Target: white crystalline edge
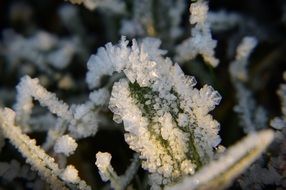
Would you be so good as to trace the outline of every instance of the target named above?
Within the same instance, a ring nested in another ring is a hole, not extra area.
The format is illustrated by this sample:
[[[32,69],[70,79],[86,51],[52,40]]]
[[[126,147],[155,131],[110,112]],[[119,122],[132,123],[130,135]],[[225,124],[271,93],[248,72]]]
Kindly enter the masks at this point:
[[[111,44],[107,44],[105,49],[102,48],[96,55],[93,55],[88,63],[89,70],[87,76],[87,81],[91,86],[95,86],[100,81],[96,81],[104,74],[111,74],[115,71],[119,72],[123,70],[127,77],[132,83],[136,80],[140,86],[146,86],[151,85],[152,81],[156,81],[152,86],[153,89],[159,92],[162,90],[167,91],[172,86],[177,89],[182,97],[190,99],[193,91],[191,86],[194,86],[195,82],[187,82],[189,77],[185,76],[177,64],[172,65],[172,61],[168,59],[164,59],[160,56],[166,52],[158,49],[161,41],[150,38],[144,39],[140,47],[139,47],[134,39],[131,49],[127,47],[128,41],[123,37],[119,45],[112,46]],[[212,110],[219,102],[221,98],[216,91],[211,88],[206,86],[202,90],[206,88],[210,89],[205,91],[206,95],[203,95],[204,92],[200,92],[202,96],[206,96],[209,103],[206,107],[208,111]],[[203,103],[197,107],[204,107]],[[103,71],[99,68],[105,69]],[[89,76],[94,78],[90,78],[89,82]],[[184,87],[188,87],[185,90]],[[189,101],[189,105],[191,105]]]
[[[171,190],[178,190],[176,189],[185,190],[194,189],[199,186],[204,184],[219,175],[225,171],[253,149],[258,149],[258,153],[254,159],[258,157],[272,141],[274,137],[274,134],[272,130],[266,130],[256,133],[252,133],[236,144],[228,149],[226,153],[216,161],[213,161],[195,174],[195,175],[190,177],[186,177],[182,182],[166,189]]]
[[[138,72],[144,68],[138,63],[143,63],[148,60],[150,61],[156,59],[165,53],[165,51],[159,49],[161,41],[153,38],[145,38],[139,47],[135,39],[132,42],[132,47],[127,47],[129,41],[123,36],[120,42],[116,45],[112,45],[111,43],[107,43],[103,49],[103,47],[99,48],[97,54],[91,56],[87,63],[88,71],[86,76],[86,80],[90,88],[94,88],[99,86],[102,76],[107,75],[112,75],[114,71],[119,72],[123,71],[128,77],[131,82],[133,82],[132,78],[137,76],[129,71],[136,71]]]
[[[107,43],[104,48],[102,47],[98,49],[98,52],[90,57],[87,64],[88,70],[86,77],[86,80],[89,86],[89,88],[93,88],[99,86],[101,77],[105,75],[112,75],[112,73],[116,71],[120,72],[125,65],[128,64],[128,59],[130,52],[130,48],[127,47],[128,42],[125,37],[122,37],[120,42],[118,45],[114,45],[114,47],[111,43]]]

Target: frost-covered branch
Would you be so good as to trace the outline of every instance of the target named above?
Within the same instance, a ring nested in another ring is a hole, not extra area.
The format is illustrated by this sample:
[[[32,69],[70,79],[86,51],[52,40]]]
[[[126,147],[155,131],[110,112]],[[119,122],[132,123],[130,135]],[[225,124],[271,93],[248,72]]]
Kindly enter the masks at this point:
[[[6,108],[4,110],[0,110],[0,129],[5,137],[9,139],[10,141],[19,151],[26,159],[27,163],[31,165],[33,169],[37,170],[40,176],[50,184],[51,188],[56,190],[61,189],[69,189],[66,187],[73,187],[74,189],[78,189],[87,190],[91,188],[87,184],[77,176],[77,170],[72,166],[68,166],[64,169],[60,169],[58,165],[55,163],[54,159],[45,153],[40,147],[36,145],[36,140],[30,139],[27,135],[23,134],[20,127],[14,125],[15,119],[15,112],[10,109]]]
[[[239,115],[241,119],[240,121],[242,126],[245,133],[253,132],[260,128],[265,128],[267,125],[267,118],[265,110],[261,106],[257,106],[252,93],[244,84],[248,79],[248,71],[247,67],[249,58],[253,50],[256,46],[258,42],[255,38],[251,37],[245,37],[240,44],[237,49],[235,60],[230,64],[229,70],[231,78],[232,83],[235,88],[237,94],[236,95],[238,101],[238,105],[236,105],[234,109]]]
[[[55,94],[48,91],[42,86],[39,83],[39,79],[32,79],[28,76],[24,76],[21,81],[17,86],[17,100],[15,105],[16,115],[17,122],[27,131],[29,130],[29,125],[31,121],[31,116],[33,104],[33,98],[38,101],[39,101],[41,105],[48,108],[50,112],[58,116],[61,120],[58,119],[56,125],[61,126],[66,125],[66,127],[74,137],[79,138],[90,136],[96,133],[99,120],[97,116],[97,108],[101,106],[106,105],[109,97],[109,93],[106,89],[94,90],[90,95],[89,100],[82,104],[69,106],[65,103],[57,98]],[[65,132],[64,126],[63,129],[55,129],[53,134],[59,133],[58,137]],[[49,129],[54,129],[51,125]],[[65,123],[62,125],[61,122]]]
[[[190,24],[194,26],[191,31],[191,37],[187,39],[177,46],[176,51],[177,55],[176,60],[183,62],[188,61],[194,59],[197,55],[201,55],[206,63],[210,64],[212,67],[216,67],[219,62],[217,58],[215,58],[215,54],[214,49],[217,45],[217,41],[212,39],[212,37],[210,29],[210,25],[207,21],[208,7],[207,2],[203,0],[198,0],[197,2],[191,3],[190,8]]]
[[[15,106],[17,120],[19,120],[21,125],[22,124],[27,125],[28,120],[29,120],[33,105],[32,98],[34,98],[39,101],[41,105],[45,106],[53,113],[65,120],[71,120],[72,118],[72,114],[67,104],[59,100],[58,99],[55,94],[49,92],[39,84],[39,80],[37,79],[32,79],[28,76],[26,76],[21,79],[21,81],[16,88],[17,88],[17,98]]]

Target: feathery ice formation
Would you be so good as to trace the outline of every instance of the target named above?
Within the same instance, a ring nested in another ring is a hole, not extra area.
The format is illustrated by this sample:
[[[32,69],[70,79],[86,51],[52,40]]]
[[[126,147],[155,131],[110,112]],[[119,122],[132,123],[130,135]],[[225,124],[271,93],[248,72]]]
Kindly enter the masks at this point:
[[[132,46],[128,48],[128,41],[123,37],[121,41],[118,45],[113,45],[109,42],[104,48],[100,48],[97,54],[92,56],[88,62],[87,82],[92,89],[100,85],[100,79],[105,75],[111,75],[115,72],[123,72],[126,77],[121,79],[114,84],[111,95],[109,107],[114,114],[114,120],[119,123],[123,121],[126,132],[124,137],[131,149],[139,153],[142,160],[142,167],[151,173],[151,184],[153,188],[168,184],[177,181],[183,176],[192,174],[202,166],[210,161],[214,155],[214,149],[220,142],[220,137],[218,136],[219,124],[207,113],[220,103],[221,97],[212,87],[206,85],[200,89],[194,88],[196,81],[193,77],[184,75],[178,64],[174,63],[168,58],[163,57],[164,51],[159,49],[160,41],[152,38],[146,38],[139,44],[133,39]]]

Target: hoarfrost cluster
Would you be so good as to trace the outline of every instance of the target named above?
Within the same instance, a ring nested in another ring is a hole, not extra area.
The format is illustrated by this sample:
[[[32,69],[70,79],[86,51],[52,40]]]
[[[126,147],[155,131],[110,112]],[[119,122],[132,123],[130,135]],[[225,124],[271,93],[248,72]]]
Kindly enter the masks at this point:
[[[236,187],[243,189],[265,189],[269,187],[286,188],[285,178],[286,112],[286,84],[281,84],[277,92],[281,102],[281,110],[269,106],[271,92],[264,92],[271,77],[275,77],[269,68],[277,69],[273,63],[281,61],[277,56],[281,54],[283,46],[261,61],[256,55],[264,54],[266,50],[261,50],[264,44],[270,43],[260,31],[274,32],[248,16],[238,12],[213,9],[210,2],[202,0],[193,1],[153,0],[67,0],[60,3],[45,1],[47,7],[52,7],[58,11],[43,12],[42,26],[34,15],[41,15],[43,7],[25,2],[11,2],[6,5],[11,7],[9,18],[12,24],[1,28],[0,55],[0,97],[0,188],[25,189],[77,189],[81,190],[100,189],[159,189],[224,189]],[[57,22],[50,22],[50,18],[58,18]],[[268,102],[261,98],[265,93]],[[186,14],[190,18],[184,23]],[[39,7],[41,11],[33,11]],[[256,83],[261,77],[261,83]],[[237,29],[237,33],[231,34]]]

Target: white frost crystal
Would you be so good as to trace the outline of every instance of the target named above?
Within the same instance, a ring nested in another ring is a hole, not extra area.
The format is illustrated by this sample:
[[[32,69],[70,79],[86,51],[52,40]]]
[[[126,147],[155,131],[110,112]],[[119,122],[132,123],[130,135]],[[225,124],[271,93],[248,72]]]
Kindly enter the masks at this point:
[[[131,48],[127,46],[128,42],[123,38],[118,45],[107,44],[104,48],[100,48],[97,54],[92,56],[88,63],[87,81],[92,89],[100,84],[101,77],[105,75],[111,75],[115,72],[123,72],[127,78],[115,83],[113,87],[110,99],[109,107],[114,114],[115,121],[119,122],[123,121],[126,132],[125,135],[125,140],[134,151],[138,152],[142,161],[142,167],[150,172],[152,176],[157,176],[158,180],[151,180],[152,188],[162,185],[169,184],[185,175],[192,174],[204,164],[209,162],[213,157],[213,150],[220,142],[220,137],[218,136],[219,124],[207,113],[215,108],[215,106],[219,104],[221,97],[212,87],[206,85],[201,89],[192,88],[196,85],[195,79],[189,76],[185,76],[180,67],[169,59],[162,56],[166,52],[159,49],[160,41],[153,38],[145,38],[139,44],[133,39]]]
[[[194,59],[198,54],[202,55],[204,61],[211,65],[212,67],[216,67],[219,62],[217,58],[215,58],[214,48],[216,47],[217,41],[212,39],[210,28],[210,24],[207,20],[208,6],[206,2],[202,0],[198,0],[197,2],[191,3],[190,10],[190,24],[196,24],[192,29],[191,33],[191,37],[182,42],[176,49],[177,55],[176,59],[181,62],[190,60]]]
[[[72,116],[72,114],[69,109],[69,106],[65,103],[57,98],[55,94],[49,92],[43,87],[39,84],[39,79],[35,78],[36,79],[32,79],[28,76],[25,76],[21,78],[21,82],[16,87],[18,92],[17,97],[17,101],[15,107],[15,108],[17,115],[22,124],[26,124],[26,123],[30,117],[33,105],[32,98],[33,98],[39,101],[42,106],[48,107],[49,110],[53,113],[62,118],[66,120],[71,120]]]
[[[145,62],[146,66],[151,65],[144,70],[144,66],[140,67],[136,66],[137,65],[133,63],[142,62],[144,58],[153,57],[155,58],[166,52],[157,48],[161,45],[161,41],[153,38],[145,38],[139,48],[137,43],[134,39],[132,48],[127,47],[129,42],[122,36],[121,42],[117,45],[113,45],[110,43],[106,44],[104,49],[103,47],[99,48],[97,54],[90,57],[87,64],[88,70],[86,80],[90,88],[99,87],[101,78],[106,75],[111,75],[115,72],[121,72],[124,68],[124,73],[128,76],[129,80],[134,81],[135,73],[131,73],[133,69],[136,69],[137,73],[142,72],[151,74],[154,78],[156,75],[156,71],[152,71],[152,65],[156,64],[153,62]],[[144,51],[140,53],[139,49],[143,49]],[[140,80],[145,80],[142,75]],[[145,49],[149,54],[145,53]],[[124,67],[129,66],[126,68]]]
[[[108,179],[108,175],[109,171],[108,170],[111,166],[110,161],[111,163],[111,158],[112,158],[110,154],[106,152],[102,153],[104,152],[98,152],[96,155],[96,163],[95,163],[98,168],[100,172],[101,178],[105,181],[109,180]]]
[[[69,182],[73,183],[78,182],[80,178],[79,179],[78,172],[73,165],[68,165],[62,173],[61,176],[62,179]]]
[[[77,147],[78,146],[76,142],[73,138],[68,135],[64,135],[64,136],[59,137],[56,142],[54,148],[55,152],[58,153],[63,153],[67,156],[71,155],[72,154],[73,154]]]
[[[17,86],[17,100],[15,106],[17,123],[22,125],[21,126],[23,130],[27,131],[31,130],[29,126],[32,122],[31,121],[31,115],[33,106],[33,99],[39,101],[40,105],[48,108],[50,112],[54,114],[64,121],[68,123],[68,129],[71,134],[74,138],[81,138],[90,136],[94,135],[97,131],[98,127],[98,116],[96,107],[106,105],[109,97],[109,92],[105,89],[101,89],[93,91],[90,95],[90,100],[89,100],[82,104],[74,105],[70,106],[61,100],[59,100],[55,94],[48,91],[42,86],[39,83],[39,79],[37,78],[33,79],[28,76],[22,77],[20,82]]]

